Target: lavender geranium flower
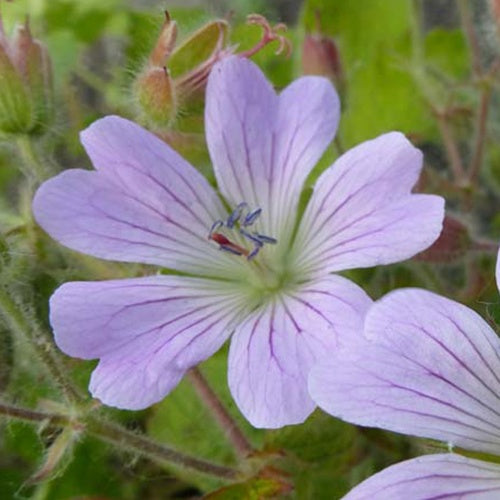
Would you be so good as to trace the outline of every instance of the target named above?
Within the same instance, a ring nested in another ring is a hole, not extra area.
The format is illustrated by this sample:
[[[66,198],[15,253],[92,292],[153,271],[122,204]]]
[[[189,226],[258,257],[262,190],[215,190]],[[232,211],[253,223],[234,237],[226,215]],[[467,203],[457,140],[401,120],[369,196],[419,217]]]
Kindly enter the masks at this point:
[[[231,56],[216,65],[209,79],[206,98],[206,135],[219,190],[226,204],[202,176],[166,144],[134,123],[115,116],[99,120],[82,133],[81,140],[97,171],[69,170],[41,185],[33,203],[36,220],[53,237],[70,248],[106,259],[152,264],[182,273],[112,281],[66,283],[51,298],[50,319],[58,346],[70,356],[100,360],[91,377],[90,392],[107,405],[138,410],[161,400],[190,368],[216,352],[231,334],[228,383],[239,408],[254,426],[271,428],[303,421],[315,407],[307,391],[307,373],[319,357],[358,337],[370,300],[360,287],[331,271],[385,264],[408,258],[431,244],[440,234],[444,205],[441,197],[409,193],[421,171],[422,155],[400,133],[392,132],[362,144],[345,154],[319,178],[302,220],[297,224],[298,201],[305,179],[334,136],[339,118],[339,100],[331,84],[324,77],[301,77],[277,96],[257,66],[246,60]]]
[[[403,289],[388,294],[370,308],[365,321],[365,339],[356,349],[346,348],[333,354],[329,362],[321,362],[311,371],[309,385],[312,398],[328,412],[350,422],[448,442],[450,447],[455,446],[500,457],[500,339],[486,322],[472,310],[458,303],[427,291],[416,289]],[[452,453],[421,456],[395,465],[371,477],[352,490],[345,499],[398,499],[408,497],[421,499],[450,498],[500,499],[500,465],[465,457]],[[500,291],[500,252],[496,269],[497,284]]]

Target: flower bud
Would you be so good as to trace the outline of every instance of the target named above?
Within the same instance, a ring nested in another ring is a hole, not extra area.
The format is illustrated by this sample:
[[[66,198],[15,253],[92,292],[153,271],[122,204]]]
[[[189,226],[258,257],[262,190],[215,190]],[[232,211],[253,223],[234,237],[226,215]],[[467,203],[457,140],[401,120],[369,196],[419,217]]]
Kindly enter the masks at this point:
[[[160,128],[167,127],[175,117],[177,112],[176,97],[173,83],[168,71],[165,67],[161,67],[153,66],[140,75],[136,82],[136,93],[140,107],[147,121]]]
[[[165,66],[175,46],[177,35],[177,27],[176,22],[171,20],[169,13],[166,10],[165,15],[165,19],[155,46],[152,51],[149,58],[149,65],[154,66],[161,67]]]
[[[28,22],[16,28],[15,34],[10,41],[6,36],[0,20],[0,130],[6,133],[22,134],[27,133],[38,133],[44,130],[52,120],[54,110],[51,63],[47,50],[39,41],[32,38]]]
[[[179,108],[185,111],[197,109],[204,92],[210,71],[216,62],[236,51],[236,46],[228,46],[228,23],[224,20],[217,20],[209,22],[193,33],[182,43],[176,47],[177,29],[176,24],[166,11],[166,17],[155,45],[149,56],[145,67],[136,78],[133,89],[142,119],[157,133],[164,134],[170,129],[179,113]],[[251,57],[268,44],[277,41],[279,45],[276,53],[290,53],[290,43],[281,33],[286,27],[281,23],[273,26],[262,16],[254,14],[248,16],[247,22],[261,27],[263,33],[260,41],[253,47],[238,54],[242,57]]]
[[[143,120],[150,124],[154,129],[164,130],[170,126],[177,116],[179,106],[185,105],[189,99],[200,90],[204,89],[211,68],[218,59],[226,42],[227,28],[227,21],[219,20],[208,23],[194,33],[184,42],[175,48],[177,36],[177,26],[166,11],[166,17],[155,46],[151,52],[145,67],[135,80],[134,90]]]
[[[302,48],[302,72],[306,75],[319,75],[324,76],[339,84],[342,79],[342,71],[339,52],[335,43],[331,38],[325,36],[314,34],[306,34]]]
[[[24,25],[18,26],[13,41],[13,54],[14,62],[29,89],[33,106],[34,124],[34,130],[39,131],[52,122],[54,110],[54,105],[52,67],[50,57],[47,48],[40,42],[32,38],[28,23]]]
[[[216,20],[206,24],[196,31],[183,43],[174,50],[169,62],[169,68],[174,76],[176,90],[184,102],[198,92],[204,90],[212,66],[221,58],[232,53],[232,49],[226,49],[228,28],[227,22],[223,20]]]

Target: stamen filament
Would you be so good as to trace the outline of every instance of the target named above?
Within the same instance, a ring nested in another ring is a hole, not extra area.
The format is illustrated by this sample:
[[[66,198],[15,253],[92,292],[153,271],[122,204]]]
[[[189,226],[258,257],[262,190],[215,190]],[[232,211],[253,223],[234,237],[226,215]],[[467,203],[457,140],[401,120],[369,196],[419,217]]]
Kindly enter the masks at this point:
[[[225,222],[221,219],[214,222],[209,232],[208,239],[214,241],[219,244],[220,249],[234,254],[239,256],[243,255],[247,257],[247,260],[252,260],[259,252],[265,243],[276,244],[277,240],[272,237],[260,234],[256,232],[250,232],[242,228],[252,226],[262,213],[262,209],[258,208],[250,211],[247,202],[241,202],[231,213]],[[224,227],[233,230],[238,230],[238,235],[251,242],[254,246],[250,250],[242,246],[235,243],[222,233],[217,231]],[[238,224],[237,228],[234,227]]]

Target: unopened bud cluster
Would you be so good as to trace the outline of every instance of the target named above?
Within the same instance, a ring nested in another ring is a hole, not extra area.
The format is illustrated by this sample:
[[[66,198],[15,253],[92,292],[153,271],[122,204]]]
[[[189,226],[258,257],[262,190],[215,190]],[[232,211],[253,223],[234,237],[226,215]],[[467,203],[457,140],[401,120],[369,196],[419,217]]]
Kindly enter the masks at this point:
[[[35,134],[43,132],[51,122],[54,110],[53,101],[52,73],[51,62],[46,47],[37,40],[33,38],[27,21],[22,25],[17,26],[12,37],[7,37],[0,19],[0,131],[7,134]]]
[[[176,46],[177,32],[177,25],[166,12],[166,17],[156,44],[149,57],[146,66],[136,79],[135,84],[135,93],[143,119],[154,128],[159,129],[168,128],[176,117],[180,106],[189,98],[204,89],[211,67],[221,56],[225,50],[227,31],[227,23],[223,20],[217,20],[208,23],[194,33],[181,45]]]
[[[237,47],[228,44],[228,23],[221,19],[208,22],[192,34],[181,45],[176,45],[177,33],[177,26],[167,13],[155,46],[151,52],[144,69],[135,79],[134,92],[142,120],[158,133],[170,129],[180,110],[200,102],[211,70],[215,63],[225,57],[235,53],[241,57],[251,57],[273,41],[278,43],[276,54],[284,53],[289,55],[291,50],[290,42],[282,34],[286,27],[282,22],[272,27],[262,15],[252,14],[247,17],[247,23],[258,26],[262,29],[261,38],[254,47],[237,53]]]

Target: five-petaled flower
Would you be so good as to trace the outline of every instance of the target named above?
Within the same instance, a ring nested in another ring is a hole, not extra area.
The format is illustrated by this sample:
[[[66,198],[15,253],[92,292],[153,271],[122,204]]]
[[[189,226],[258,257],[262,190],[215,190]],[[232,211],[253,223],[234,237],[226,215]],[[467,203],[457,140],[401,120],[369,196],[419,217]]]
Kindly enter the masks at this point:
[[[390,293],[372,306],[366,316],[365,339],[356,349],[347,348],[332,354],[329,362],[320,362],[310,373],[310,392],[315,401],[329,413],[356,424],[383,428],[398,432],[446,441],[449,445],[500,457],[500,340],[490,326],[472,310],[458,303],[427,291],[416,289],[402,289]],[[415,498],[424,499],[451,498],[500,499],[500,464],[472,459],[453,453],[423,456],[396,464],[371,477],[352,490],[345,498],[350,500]],[[500,252],[496,269],[497,284],[500,291]]]
[[[101,360],[91,376],[90,392],[106,404],[136,410],[160,401],[179,381],[186,371],[217,351],[232,333],[228,373],[229,387],[241,411],[254,426],[271,428],[302,422],[315,407],[306,387],[309,370],[320,357],[334,352],[337,346],[360,336],[364,315],[372,300],[356,284],[331,272],[401,261],[428,247],[441,232],[444,200],[434,195],[410,194],[422,167],[422,154],[397,131],[359,145],[342,156],[319,178],[300,222],[297,217],[299,198],[306,178],[333,138],[339,119],[339,99],[328,79],[311,76],[298,79],[278,96],[254,63],[234,56],[217,63],[208,80],[205,111],[206,137],[222,201],[202,175],[159,139],[131,122],[115,116],[99,120],[82,133],[81,139],[97,171],[68,170],[42,185],[33,201],[36,220],[52,237],[73,249],[106,259],[152,264],[180,273],[102,282],[75,282],[62,285],[51,298],[50,319],[58,346],[70,356]]]

